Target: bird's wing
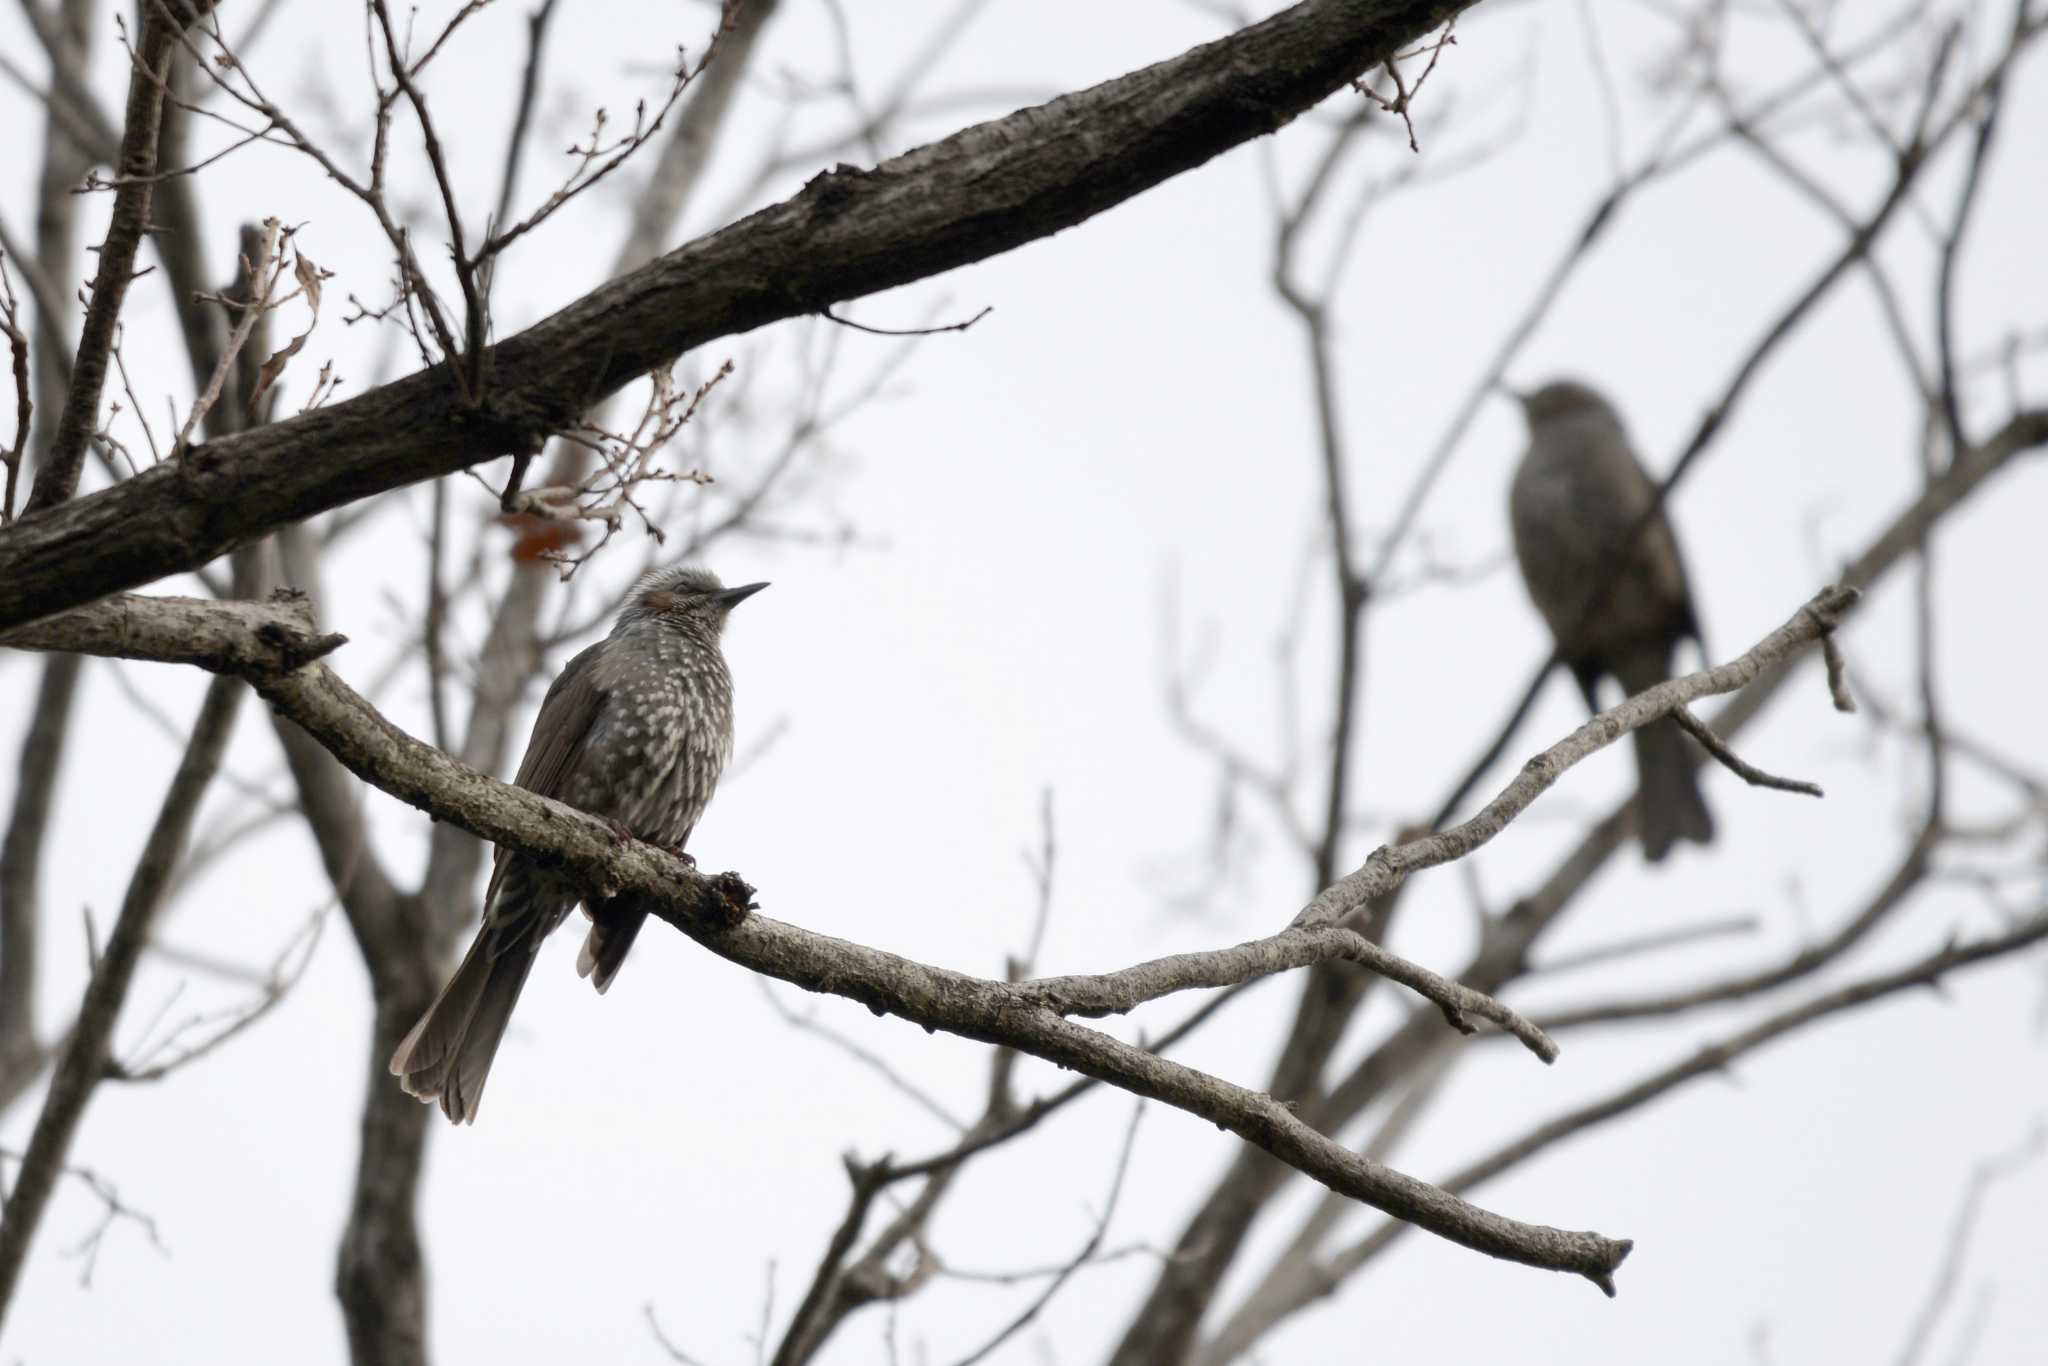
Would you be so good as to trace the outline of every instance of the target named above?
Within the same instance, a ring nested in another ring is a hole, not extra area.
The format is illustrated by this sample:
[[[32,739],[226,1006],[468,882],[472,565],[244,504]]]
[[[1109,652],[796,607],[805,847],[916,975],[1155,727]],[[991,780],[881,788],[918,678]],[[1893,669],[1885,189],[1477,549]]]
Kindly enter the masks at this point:
[[[558,797],[564,776],[573,769],[609,696],[596,665],[603,642],[598,642],[574,656],[551,685],[541,705],[514,784],[540,795]],[[507,852],[501,845],[496,856],[484,905],[493,906],[507,865]]]
[[[544,796],[558,797],[562,779],[573,767],[610,692],[601,679],[597,664],[604,642],[598,642],[574,656],[551,685],[541,704],[527,749],[515,780],[516,785]]]

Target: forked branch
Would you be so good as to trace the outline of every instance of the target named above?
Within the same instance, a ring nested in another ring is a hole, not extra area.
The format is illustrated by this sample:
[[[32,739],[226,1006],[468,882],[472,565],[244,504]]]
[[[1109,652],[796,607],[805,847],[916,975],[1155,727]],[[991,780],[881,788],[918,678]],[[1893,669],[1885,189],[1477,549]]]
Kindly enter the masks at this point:
[[[317,660],[339,641],[316,633],[305,601],[283,595],[260,607],[117,597],[0,637],[10,645],[179,660],[241,676],[360,777],[429,814],[556,864],[596,896],[631,898],[729,961],[814,991],[830,992],[925,1026],[1025,1052],[1209,1119],[1333,1190],[1491,1256],[1585,1276],[1612,1294],[1612,1273],[1629,1251],[1628,1241],[1522,1223],[1479,1208],[1351,1151],[1301,1120],[1285,1104],[1076,1023],[1063,1012],[1124,1009],[1184,983],[1216,986],[1293,964],[1249,946],[1181,957],[1107,976],[1018,983],[972,977],[751,914],[752,888],[730,873],[707,878],[664,851],[636,842],[622,845],[602,820],[495,781],[402,732]],[[1349,908],[1398,884],[1409,872],[1460,857],[1492,836],[1579,759],[1696,698],[1735,689],[1819,640],[1855,593],[1834,588],[1820,595],[1741,659],[1652,689],[1599,716],[1527,765],[1506,790],[1467,824],[1375,853],[1364,867],[1325,891],[1272,944],[1319,944],[1356,961],[1363,936],[1330,933]],[[1515,1017],[1467,992],[1455,1009],[1499,1009],[1503,1024]],[[1428,996],[1430,982],[1405,982]]]

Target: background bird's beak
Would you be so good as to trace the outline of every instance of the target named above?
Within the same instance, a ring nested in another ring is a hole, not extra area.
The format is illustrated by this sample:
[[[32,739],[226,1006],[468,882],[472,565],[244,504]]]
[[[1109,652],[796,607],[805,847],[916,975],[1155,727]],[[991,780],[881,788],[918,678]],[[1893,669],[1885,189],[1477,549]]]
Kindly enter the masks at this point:
[[[729,608],[770,585],[764,581],[731,588],[712,595],[712,599]]]

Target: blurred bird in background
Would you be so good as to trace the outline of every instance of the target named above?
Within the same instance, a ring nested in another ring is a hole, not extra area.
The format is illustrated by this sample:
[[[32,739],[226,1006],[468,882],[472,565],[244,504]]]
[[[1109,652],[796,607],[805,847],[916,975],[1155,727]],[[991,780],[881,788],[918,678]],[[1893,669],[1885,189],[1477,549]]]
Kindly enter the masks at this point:
[[[730,610],[767,584],[727,588],[704,568],[677,566],[649,572],[630,592],[610,634],[572,658],[545,694],[515,784],[599,816],[641,839],[681,853],[733,750],[732,686],[719,641]],[[426,1100],[438,1100],[450,1121],[473,1121],[491,1064],[540,945],[582,897],[578,887],[517,852],[497,849],[477,939],[437,999],[397,1048],[389,1065],[407,1092]],[[601,994],[609,987],[647,916],[644,910],[603,903],[590,908],[592,922],[577,964]]]
[[[1560,658],[1571,669],[1591,709],[1598,712],[1597,681],[1612,674],[1630,696],[1668,680],[1678,642],[1700,638],[1696,615],[1674,530],[1662,509],[1646,522],[1657,488],[1640,466],[1615,409],[1597,392],[1577,381],[1559,380],[1519,395],[1531,439],[1511,484],[1510,515],[1516,554],[1526,589],[1550,628]],[[1679,840],[1711,843],[1715,826],[1697,785],[1692,758],[1678,724],[1666,717],[1633,732],[1639,776],[1636,825],[1646,859],[1659,862]]]

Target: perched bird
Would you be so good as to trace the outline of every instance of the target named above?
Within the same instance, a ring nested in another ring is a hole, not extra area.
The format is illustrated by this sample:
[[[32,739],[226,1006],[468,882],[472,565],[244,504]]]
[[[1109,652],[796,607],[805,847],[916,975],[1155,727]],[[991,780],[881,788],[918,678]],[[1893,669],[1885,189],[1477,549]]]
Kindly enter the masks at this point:
[[[1656,489],[1636,459],[1622,423],[1607,400],[1582,383],[1563,379],[1518,396],[1530,429],[1530,444],[1512,481],[1510,513],[1515,550],[1525,585],[1592,710],[1598,711],[1598,679],[1611,673],[1631,696],[1669,679],[1674,649],[1685,638],[1699,639],[1695,610],[1673,528],[1661,509],[1645,523]],[[1709,843],[1715,831],[1679,726],[1667,717],[1633,732],[1639,774],[1638,831],[1646,859],[1659,862],[1679,839]]]
[[[517,785],[604,818],[639,838],[681,852],[730,756],[733,741],[731,680],[719,643],[731,608],[767,585],[758,583],[727,589],[706,569],[678,566],[652,571],[634,585],[609,636],[574,656],[545,694],[516,781]],[[501,846],[496,854],[478,934],[458,969],[391,1058],[390,1069],[408,1092],[424,1100],[437,1099],[451,1122],[473,1121],[489,1068],[542,941],[582,898],[578,886]],[[645,911],[603,902],[590,908],[592,922],[577,964],[601,994],[608,988],[646,918]]]

